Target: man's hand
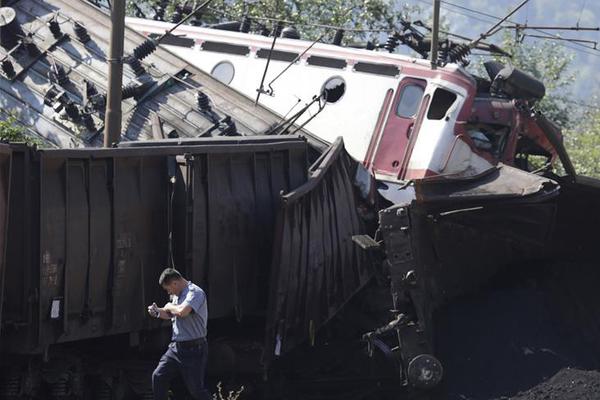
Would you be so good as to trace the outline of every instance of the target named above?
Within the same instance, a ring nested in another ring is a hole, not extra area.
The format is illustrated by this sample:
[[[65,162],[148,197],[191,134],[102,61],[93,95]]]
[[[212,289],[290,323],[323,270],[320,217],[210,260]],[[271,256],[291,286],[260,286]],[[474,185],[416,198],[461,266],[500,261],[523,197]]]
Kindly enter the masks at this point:
[[[149,315],[155,318],[159,318],[164,320],[168,320],[172,318],[174,316],[168,311],[167,311],[166,307],[171,305],[172,304],[168,303],[163,308],[159,308],[156,304],[156,303],[151,304],[153,305],[148,306],[148,311]]]
[[[147,310],[150,316],[154,318],[159,318],[160,316],[160,312],[158,307],[156,303],[151,304],[153,305],[148,306]]]

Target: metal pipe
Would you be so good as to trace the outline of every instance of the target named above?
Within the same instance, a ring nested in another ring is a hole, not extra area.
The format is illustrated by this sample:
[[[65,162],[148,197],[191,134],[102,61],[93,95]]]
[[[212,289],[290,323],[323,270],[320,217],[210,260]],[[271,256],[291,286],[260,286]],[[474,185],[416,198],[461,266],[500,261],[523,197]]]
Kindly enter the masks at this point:
[[[104,135],[104,147],[110,147],[114,144],[119,142],[121,134],[121,125],[122,113],[121,109],[122,95],[123,61],[124,41],[125,19],[125,0],[114,0],[112,3],[111,20],[111,33],[109,55],[107,59],[109,64],[108,77],[108,88]]]
[[[433,5],[432,35],[430,55],[431,61],[431,67],[433,71],[437,68],[439,33],[439,24],[440,6],[441,0],[434,0]]]

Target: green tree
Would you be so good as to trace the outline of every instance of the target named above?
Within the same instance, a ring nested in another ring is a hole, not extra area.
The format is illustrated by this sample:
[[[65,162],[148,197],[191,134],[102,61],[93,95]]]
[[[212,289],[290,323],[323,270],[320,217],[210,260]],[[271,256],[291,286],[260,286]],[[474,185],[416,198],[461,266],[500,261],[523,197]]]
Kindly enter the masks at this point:
[[[592,105],[583,113],[583,117],[578,119],[579,123],[575,124],[565,132],[565,144],[578,174],[600,178],[600,108],[596,105]]]
[[[0,140],[12,142],[26,142],[26,137],[23,128],[19,126],[17,121],[14,116],[10,116],[5,120],[0,121]]]
[[[546,95],[535,107],[563,128],[567,127],[570,121],[571,112],[567,103],[570,96],[570,87],[576,78],[570,67],[575,54],[568,53],[558,43],[551,41],[537,41],[533,42],[523,41],[507,30],[504,35],[500,46],[511,55],[511,59],[496,57],[497,61],[504,63],[509,63],[530,74],[544,83],[546,90]]]
[[[257,0],[214,0],[200,18],[203,23],[211,23],[240,20],[246,15],[270,29],[273,23],[269,19],[279,19],[293,22],[301,31],[303,38],[316,39],[324,33],[323,29],[313,25],[322,25],[339,26],[352,30],[346,34],[347,41],[377,38],[380,30],[389,31],[397,28],[400,17],[404,14],[412,12],[417,8],[401,4],[400,0]],[[164,0],[142,0],[128,3],[128,11],[129,15],[135,15],[137,8],[145,12],[150,19],[155,13],[151,10],[157,8],[159,4],[165,5]],[[171,0],[166,8],[165,18],[168,20],[177,6],[181,7],[201,4],[201,0]]]
[[[8,142],[18,142],[38,145],[39,147],[43,143],[38,139],[27,135],[24,128],[19,124],[17,119],[14,115],[10,115],[4,120],[0,120],[0,140]]]

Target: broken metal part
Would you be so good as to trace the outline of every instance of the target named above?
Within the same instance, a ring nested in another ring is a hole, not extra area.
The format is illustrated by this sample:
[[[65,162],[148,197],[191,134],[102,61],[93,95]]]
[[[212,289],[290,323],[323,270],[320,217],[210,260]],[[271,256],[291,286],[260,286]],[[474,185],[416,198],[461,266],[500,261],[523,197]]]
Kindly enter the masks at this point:
[[[87,43],[91,38],[86,28],[81,23],[77,22],[75,22],[73,28],[76,35],[79,40],[83,43]]]

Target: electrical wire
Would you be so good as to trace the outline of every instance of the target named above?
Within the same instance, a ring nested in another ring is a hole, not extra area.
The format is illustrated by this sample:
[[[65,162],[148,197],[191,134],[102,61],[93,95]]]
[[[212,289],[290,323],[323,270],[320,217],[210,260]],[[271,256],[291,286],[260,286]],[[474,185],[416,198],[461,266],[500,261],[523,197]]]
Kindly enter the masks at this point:
[[[473,9],[450,2],[446,0],[442,0],[441,2],[448,5],[467,11],[480,15],[482,15],[496,20],[500,20],[502,18],[495,15]],[[547,31],[539,29],[531,29],[534,31],[550,36],[556,37],[560,37],[559,35],[551,33]],[[596,56],[600,56],[600,54],[593,54],[592,52],[580,50],[568,45],[564,43],[559,45],[578,51],[582,51],[587,54],[595,55]],[[572,44],[587,50],[595,50],[588,46],[575,42],[572,43]],[[507,21],[514,24],[519,24],[516,21],[508,19]]]
[[[462,10],[497,21],[502,19],[501,17],[457,4],[444,0],[440,2],[447,6],[442,6],[445,10],[480,22],[491,23],[492,21],[482,19],[469,14],[464,13],[448,7],[449,6]],[[575,42],[570,42],[568,43],[557,43],[557,45],[597,57],[600,57],[600,50],[595,49],[583,44]],[[535,31],[550,36],[559,37],[561,36],[539,29],[532,29]],[[429,5],[430,5],[430,2],[425,0],[415,0],[415,1]],[[509,19],[506,21],[515,24],[519,24],[518,22]]]

